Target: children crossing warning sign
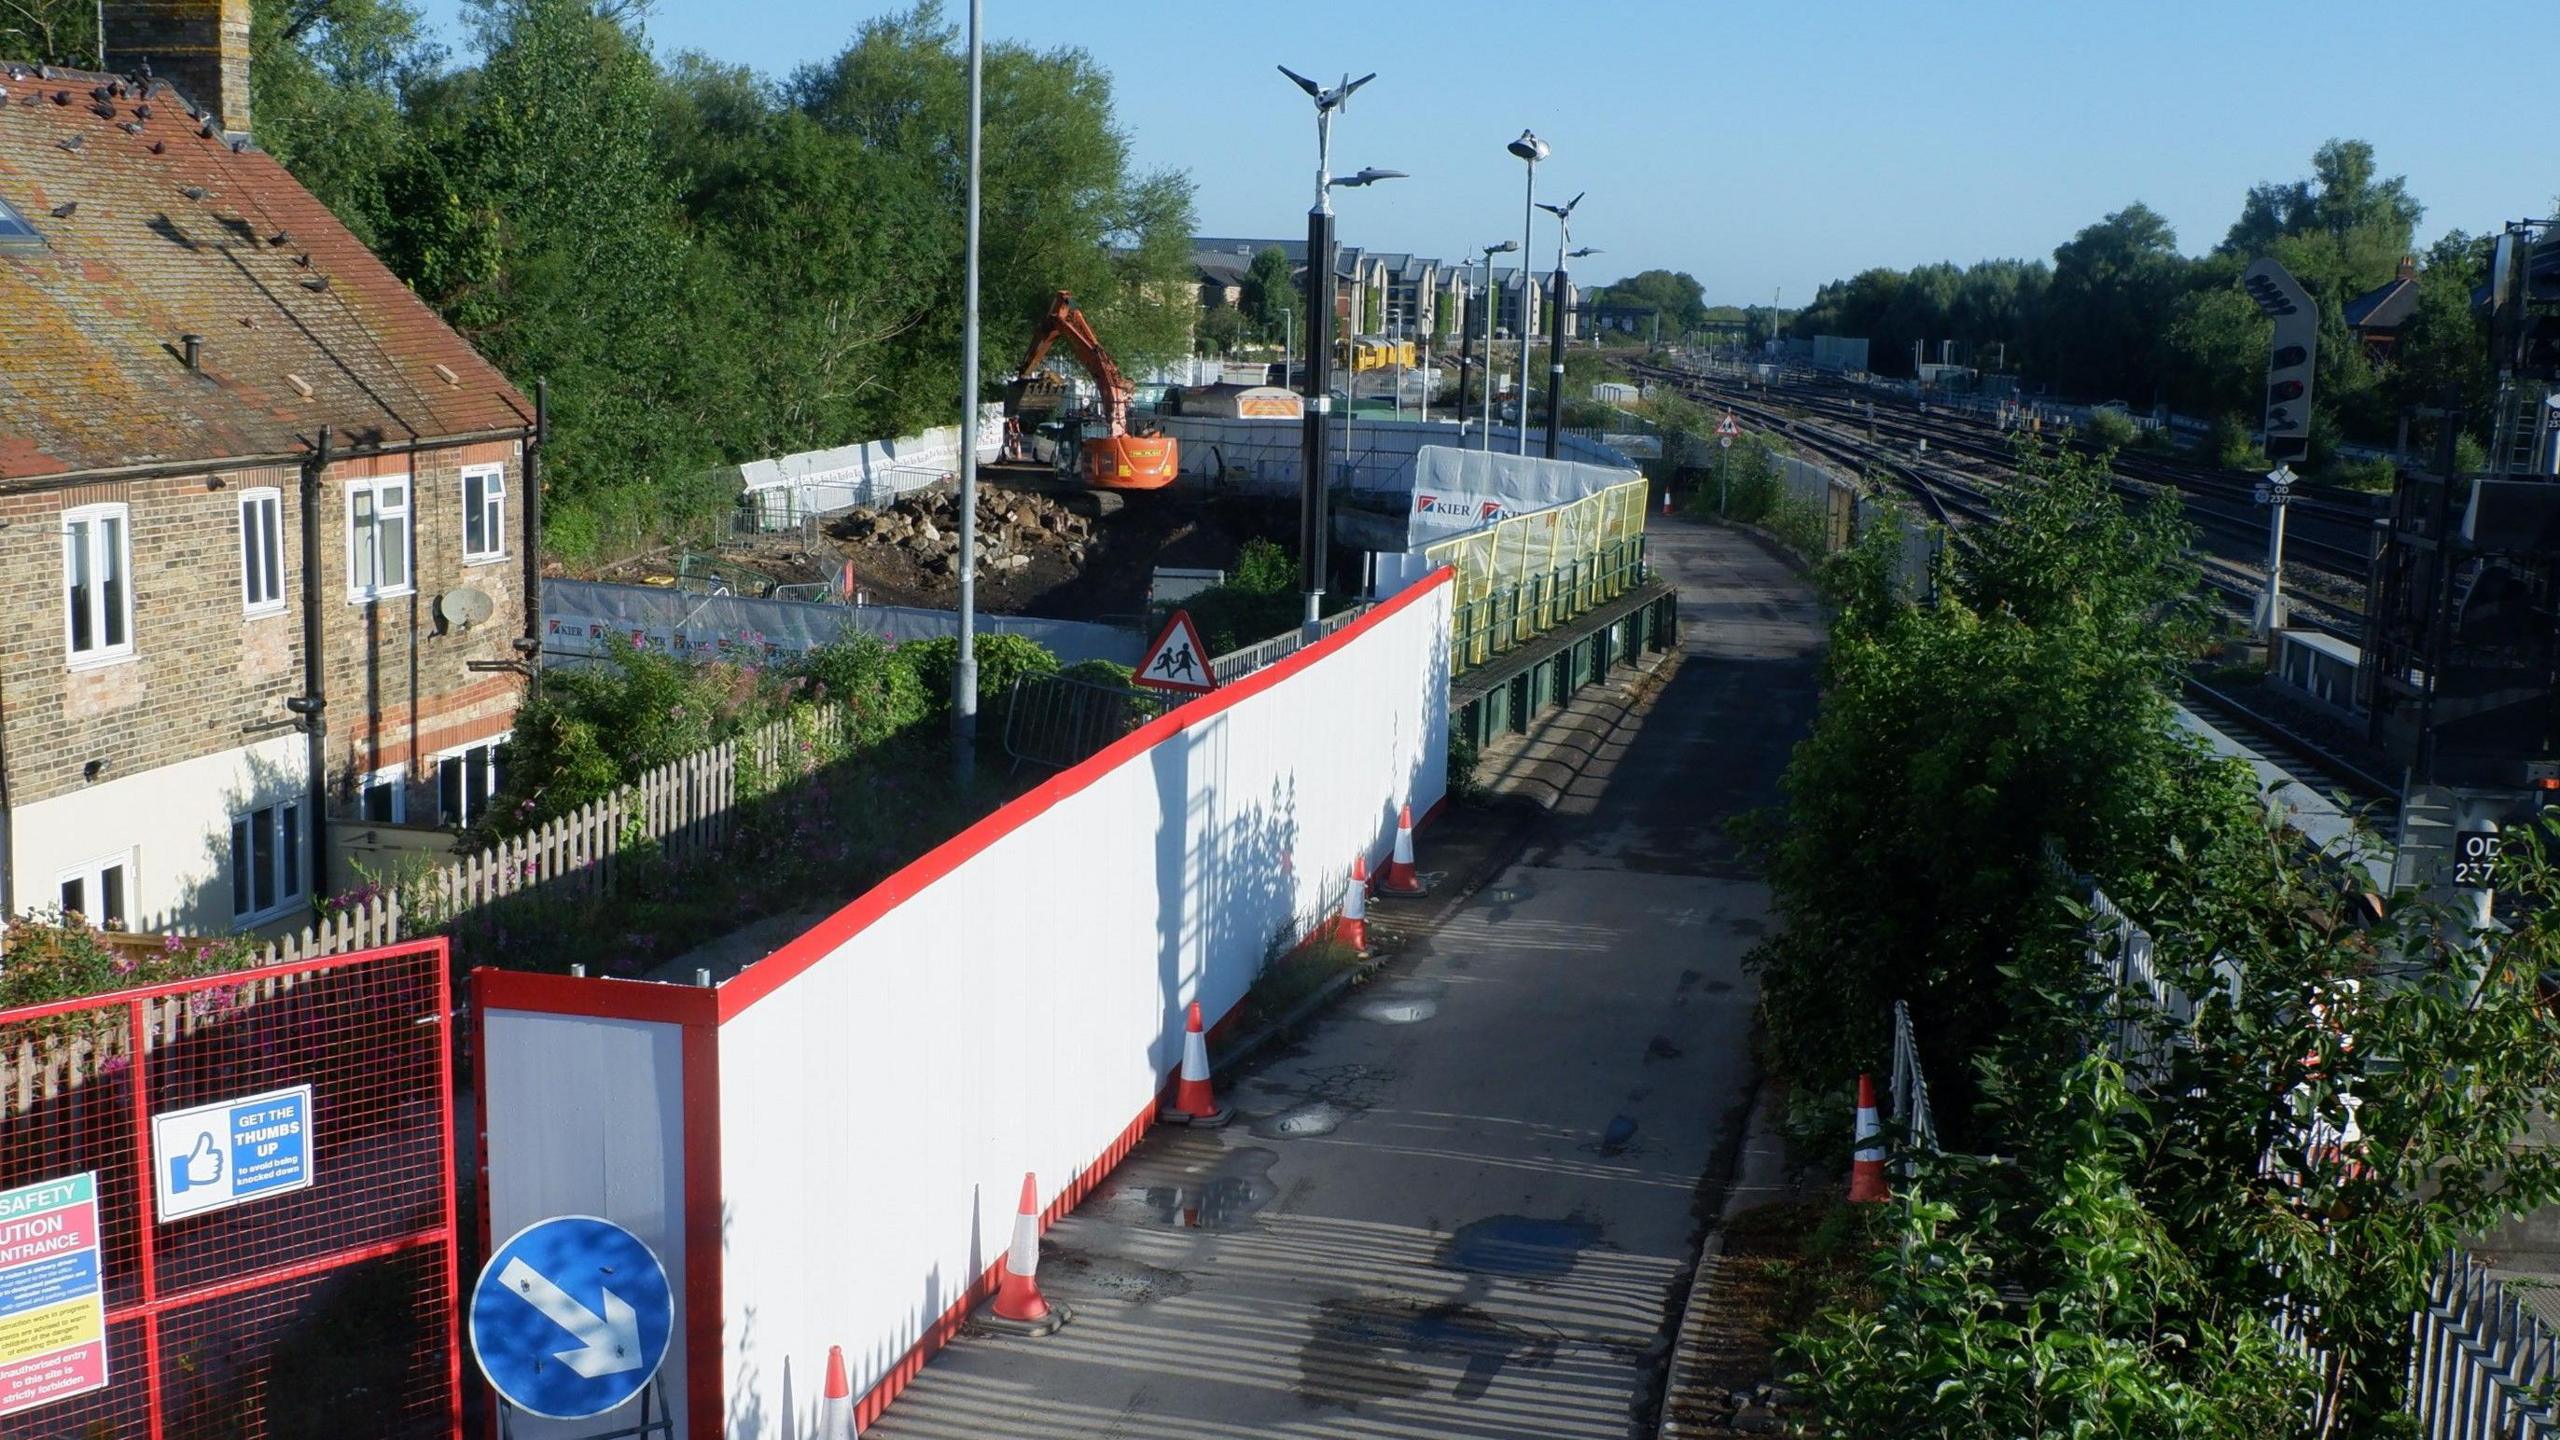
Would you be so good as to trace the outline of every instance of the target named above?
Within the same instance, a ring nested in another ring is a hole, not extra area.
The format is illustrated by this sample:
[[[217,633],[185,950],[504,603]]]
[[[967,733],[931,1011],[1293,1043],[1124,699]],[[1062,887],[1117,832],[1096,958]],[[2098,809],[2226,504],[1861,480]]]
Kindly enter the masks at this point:
[[[1164,628],[1146,650],[1131,679],[1137,685],[1185,695],[1205,694],[1216,688],[1217,681],[1196,625],[1184,611],[1175,609]]]

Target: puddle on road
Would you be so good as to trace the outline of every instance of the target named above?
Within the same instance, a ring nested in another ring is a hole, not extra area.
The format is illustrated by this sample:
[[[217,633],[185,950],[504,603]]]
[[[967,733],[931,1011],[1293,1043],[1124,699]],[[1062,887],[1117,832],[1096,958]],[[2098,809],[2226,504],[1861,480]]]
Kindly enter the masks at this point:
[[[1436,1016],[1441,998],[1446,992],[1445,984],[1427,981],[1401,981],[1377,987],[1352,1008],[1355,1017],[1383,1024],[1402,1025],[1422,1022]]]
[[[1633,1139],[1637,1129],[1637,1123],[1632,1117],[1622,1114],[1612,1118],[1605,1130],[1598,1147],[1599,1153],[1605,1156],[1613,1156],[1622,1153]]]
[[[1212,1166],[1155,1183],[1133,1183],[1113,1189],[1105,1208],[1119,1219],[1166,1228],[1224,1232],[1241,1230],[1279,1194],[1268,1176],[1277,1153],[1261,1147],[1241,1147],[1229,1151]]]
[[[1535,1279],[1561,1276],[1573,1267],[1582,1251],[1598,1243],[1602,1234],[1599,1225],[1576,1217],[1542,1218],[1514,1215],[1497,1215],[1470,1222],[1451,1234],[1435,1259],[1440,1267],[1472,1273]]]
[[[1507,905],[1519,903],[1532,897],[1536,893],[1532,887],[1516,883],[1489,885],[1479,892],[1482,900],[1491,905]]]
[[[1484,1396],[1507,1364],[1539,1369],[1553,1364],[1563,1344],[1559,1331],[1499,1320],[1476,1306],[1453,1302],[1429,1303],[1406,1296],[1326,1301],[1319,1307],[1301,1351],[1297,1394],[1311,1403],[1356,1408],[1361,1401],[1422,1395],[1436,1388],[1453,1362],[1461,1368],[1452,1389],[1455,1399],[1471,1402]]]
[[[1303,1138],[1332,1134],[1349,1115],[1342,1107],[1319,1101],[1307,1103],[1257,1121],[1250,1126],[1251,1133],[1264,1138]]]
[[[1647,1051],[1648,1059],[1679,1059],[1685,1054],[1684,1048],[1666,1036],[1656,1035],[1650,1041]]]

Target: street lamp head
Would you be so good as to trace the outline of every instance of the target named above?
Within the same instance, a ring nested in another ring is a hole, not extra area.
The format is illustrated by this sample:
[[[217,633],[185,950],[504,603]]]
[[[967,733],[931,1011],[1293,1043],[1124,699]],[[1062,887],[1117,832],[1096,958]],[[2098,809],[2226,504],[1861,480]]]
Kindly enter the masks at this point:
[[[1499,244],[1483,247],[1483,253],[1488,257],[1499,254],[1515,253],[1520,247],[1519,242],[1506,240]]]
[[[1346,108],[1349,95],[1376,78],[1375,71],[1354,81],[1346,75],[1341,84],[1331,89],[1324,88],[1320,84],[1283,66],[1277,66],[1281,73],[1295,83],[1315,102],[1320,113]]]
[[[1537,137],[1532,130],[1524,129],[1521,136],[1507,145],[1508,150],[1515,156],[1533,164],[1548,157],[1551,153],[1551,147]]]
[[[1398,178],[1409,178],[1407,172],[1371,167],[1366,167],[1354,175],[1332,179],[1329,184],[1340,187],[1353,187],[1366,186],[1380,181]]]

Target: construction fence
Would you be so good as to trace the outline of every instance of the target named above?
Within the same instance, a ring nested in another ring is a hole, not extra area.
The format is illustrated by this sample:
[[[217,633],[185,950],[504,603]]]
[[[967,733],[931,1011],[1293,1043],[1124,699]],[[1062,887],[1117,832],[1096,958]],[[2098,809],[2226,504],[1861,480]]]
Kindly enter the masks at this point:
[[[1644,540],[1647,484],[1640,477],[1570,502],[1510,518],[1423,548],[1427,566],[1454,570],[1452,674],[1460,674],[1632,591],[1645,581]]]
[[[440,940],[0,1012],[0,1418],[0,1434],[32,1437],[442,1437],[460,1424],[448,962]]]
[[[685,1434],[759,1440],[812,1436],[829,1347],[842,1347],[866,1424],[988,1293],[1027,1171],[1044,1220],[1066,1212],[1143,1137],[1181,1052],[1186,1007],[1196,1000],[1213,1028],[1233,1011],[1265,963],[1318,933],[1338,911],[1355,860],[1383,861],[1403,805],[1427,817],[1447,779],[1446,576],[1412,585],[1326,638],[1151,720],[1029,791],[734,976],[701,986],[475,971],[492,1234],[553,1214],[593,1214],[628,1226],[677,1276],[676,1346],[661,1373]],[[517,1440],[587,1434],[538,1422],[518,1424]],[[563,1092],[610,1098],[610,1124],[599,1108],[558,1103]]]

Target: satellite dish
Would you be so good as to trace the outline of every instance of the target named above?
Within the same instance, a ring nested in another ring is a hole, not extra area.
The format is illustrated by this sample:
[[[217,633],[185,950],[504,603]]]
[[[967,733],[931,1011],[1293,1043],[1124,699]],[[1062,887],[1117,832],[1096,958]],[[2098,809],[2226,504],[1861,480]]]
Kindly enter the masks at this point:
[[[475,587],[464,587],[446,592],[437,599],[437,614],[448,626],[467,627],[490,618],[494,611],[494,603],[487,593]]]

